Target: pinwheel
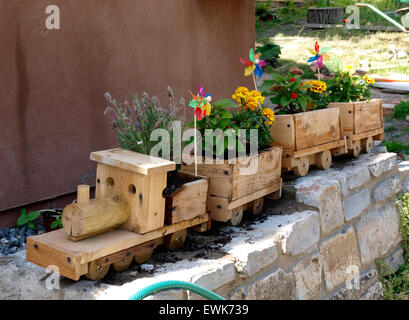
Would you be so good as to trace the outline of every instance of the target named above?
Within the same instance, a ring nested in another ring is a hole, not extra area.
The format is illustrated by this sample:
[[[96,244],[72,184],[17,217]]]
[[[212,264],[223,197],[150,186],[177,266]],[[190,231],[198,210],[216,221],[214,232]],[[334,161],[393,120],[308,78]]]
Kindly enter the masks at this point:
[[[247,76],[254,74],[259,77],[262,77],[263,73],[263,71],[261,67],[265,67],[267,65],[265,61],[261,60],[260,61],[261,54],[260,52],[256,54],[255,54],[253,49],[250,49],[250,51],[249,55],[250,61],[246,59],[242,58],[240,58],[240,60],[246,67],[244,71],[244,75]]]
[[[189,106],[195,109],[194,114],[195,112],[195,115],[199,121],[203,119],[206,115],[210,115],[211,111],[211,107],[210,103],[212,99],[211,95],[207,94],[206,96],[203,86],[199,83],[197,95],[194,95],[191,91],[192,99],[189,104]]]
[[[315,46],[314,49],[309,49],[309,50],[313,56],[309,58],[307,62],[316,62],[318,69],[318,80],[320,77],[320,69],[321,69],[323,65],[323,61],[327,61],[331,59],[330,58],[327,54],[328,51],[330,51],[330,49],[329,47],[325,47],[320,50],[320,46],[319,46],[318,42],[315,42]]]
[[[195,96],[191,91],[192,99],[189,103],[189,106],[195,109],[194,112],[194,150],[195,172],[195,176],[197,176],[197,149],[196,126],[196,119],[201,120],[206,116],[210,115],[211,111],[211,107],[210,103],[212,99],[211,95],[205,93],[203,86],[199,84],[197,93]]]

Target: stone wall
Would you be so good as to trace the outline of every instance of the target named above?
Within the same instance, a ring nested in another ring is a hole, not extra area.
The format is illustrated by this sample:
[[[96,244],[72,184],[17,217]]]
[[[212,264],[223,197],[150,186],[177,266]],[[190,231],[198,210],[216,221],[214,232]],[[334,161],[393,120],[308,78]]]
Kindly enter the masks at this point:
[[[225,226],[224,229],[232,234],[232,241],[222,247],[222,257],[217,259],[187,259],[171,263],[164,263],[149,276],[134,276],[130,281],[117,285],[91,281],[69,282],[65,285],[60,297],[64,299],[125,299],[143,287],[164,280],[183,280],[198,284],[216,292],[229,299],[381,299],[383,294],[376,267],[376,259],[382,259],[394,272],[403,261],[399,229],[400,217],[394,203],[399,192],[409,192],[409,162],[397,163],[395,154],[389,153],[361,155],[359,159],[344,163],[335,163],[334,167],[327,171],[314,170],[306,177],[284,184],[283,197],[289,199],[295,199],[312,209],[291,214],[269,216],[254,223],[250,228]],[[22,261],[23,257],[17,256],[30,278],[16,275],[17,269],[11,257],[5,257],[1,269],[14,270],[10,275],[0,277],[0,288],[8,287],[7,296],[13,298],[52,298],[41,281],[45,273],[43,269]],[[200,297],[183,290],[172,290],[155,295],[150,299],[196,299]],[[31,287],[36,278],[36,288]]]

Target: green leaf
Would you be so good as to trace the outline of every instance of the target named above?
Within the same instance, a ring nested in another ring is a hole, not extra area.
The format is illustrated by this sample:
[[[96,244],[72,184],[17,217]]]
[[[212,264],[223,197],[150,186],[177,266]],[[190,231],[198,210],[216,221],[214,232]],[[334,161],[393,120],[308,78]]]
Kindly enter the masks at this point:
[[[52,228],[50,229],[54,229],[58,227],[59,227],[60,224],[58,220],[57,221],[53,221],[50,226]]]
[[[281,102],[282,107],[286,107],[291,101],[291,98],[287,96],[282,96],[281,99],[280,104]]]
[[[284,78],[279,74],[275,73],[272,73],[271,76],[272,81],[275,82],[284,82]]]
[[[224,110],[220,110],[222,111],[219,114],[220,118],[225,119],[229,119],[233,118],[233,115],[231,113]]]
[[[220,128],[220,129],[224,130],[229,121],[229,119],[222,119],[216,124],[216,128]]]
[[[32,222],[28,222],[27,224],[29,228],[33,230],[37,228],[36,227]]]
[[[226,99],[228,98],[220,100],[219,100],[215,102],[214,103],[213,105],[218,108],[235,108],[239,107],[235,102],[230,99]]]
[[[307,110],[307,102],[308,104],[307,98],[303,97],[304,96],[299,96],[297,100],[300,104],[304,112],[305,111]]]

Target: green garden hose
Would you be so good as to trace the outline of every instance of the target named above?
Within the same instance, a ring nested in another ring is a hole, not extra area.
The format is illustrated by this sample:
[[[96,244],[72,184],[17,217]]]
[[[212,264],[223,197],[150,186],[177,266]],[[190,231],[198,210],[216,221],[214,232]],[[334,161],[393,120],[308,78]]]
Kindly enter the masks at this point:
[[[150,285],[139,291],[130,297],[129,300],[141,300],[150,295],[155,294],[162,291],[173,289],[183,289],[188,290],[197,294],[209,300],[225,300],[224,298],[217,294],[209,290],[195,284],[190,283],[183,281],[179,281],[172,280],[168,281],[164,281],[160,282]]]

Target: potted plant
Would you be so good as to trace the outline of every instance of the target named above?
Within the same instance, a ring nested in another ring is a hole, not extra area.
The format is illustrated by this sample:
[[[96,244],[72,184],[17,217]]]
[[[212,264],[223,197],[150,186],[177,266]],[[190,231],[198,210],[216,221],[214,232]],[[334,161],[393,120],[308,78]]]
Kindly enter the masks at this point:
[[[262,88],[267,95],[271,96],[270,101],[275,104],[278,111],[275,124],[270,130],[275,145],[283,146],[283,170],[293,170],[297,176],[303,176],[307,174],[311,164],[316,164],[319,168],[328,169],[332,162],[332,154],[338,154],[341,150],[343,140],[340,141],[339,114],[339,109],[328,109],[326,82],[318,81],[302,81],[298,76],[289,74],[285,76],[273,74],[271,80],[264,81]]]
[[[206,214],[206,206],[208,194],[208,182],[206,178],[175,170],[165,172],[163,178],[152,175],[144,178],[140,175],[130,176],[127,181],[137,181],[129,185],[125,186],[126,190],[122,192],[119,185],[106,186],[106,178],[107,170],[96,153],[90,157],[99,162],[97,172],[97,184],[96,197],[104,197],[114,192],[125,194],[131,204],[136,201],[132,208],[131,219],[124,225],[127,229],[140,233],[145,233],[167,224],[171,224],[195,218],[197,216]],[[134,95],[133,103],[119,103],[108,94],[105,95],[111,106],[106,109],[105,114],[112,122],[112,126],[116,130],[120,147],[137,160],[140,154],[150,155],[152,149],[158,142],[150,138],[155,129],[164,129],[170,134],[170,141],[173,141],[173,122],[184,118],[185,105],[183,98],[177,103],[174,98],[172,90],[168,87],[168,93],[170,100],[168,108],[164,108],[156,97],[149,97],[145,92],[141,97]],[[157,220],[157,223],[151,223],[149,227],[146,221],[136,216],[142,216],[138,210],[145,210],[158,218],[148,217],[149,221]],[[146,194],[146,185],[150,184],[158,186],[157,194]],[[168,159],[173,152],[173,144],[169,143],[169,153],[160,150],[159,156]],[[120,180],[123,175],[121,170],[109,174],[116,180]],[[148,157],[143,157],[144,161],[148,161]],[[151,161],[155,161],[154,157],[150,157]],[[147,204],[145,199],[149,199]],[[116,155],[120,156],[117,151]]]
[[[370,87],[375,81],[372,77],[365,75],[362,77],[355,74],[355,69],[351,66],[347,66],[346,68],[336,71],[334,79],[327,81],[329,95],[328,96],[330,103],[328,108],[339,108],[340,112],[341,133],[341,137],[346,139],[348,150],[357,157],[360,153],[361,149],[365,152],[370,152],[372,148],[373,140],[383,140],[384,131],[383,124],[382,103],[382,99],[371,99]]]
[[[202,137],[198,142],[201,147],[199,154],[200,159],[197,169],[198,173],[208,177],[210,184],[209,208],[212,220],[229,222],[233,225],[239,224],[242,218],[244,209],[250,209],[255,215],[263,210],[263,197],[269,194],[281,192],[281,148],[271,147],[272,141],[270,130],[275,121],[274,112],[270,109],[261,107],[265,98],[256,90],[251,91],[244,87],[239,87],[232,96],[237,104],[230,99],[224,99],[214,103],[211,114],[197,122],[197,127]],[[258,134],[256,141],[257,148],[255,153],[250,153],[252,136],[251,129],[257,130]],[[195,168],[194,164],[183,163],[182,170],[194,173]],[[255,162],[258,166],[247,174],[243,174],[244,169],[249,169]],[[189,140],[188,144],[194,142]]]

